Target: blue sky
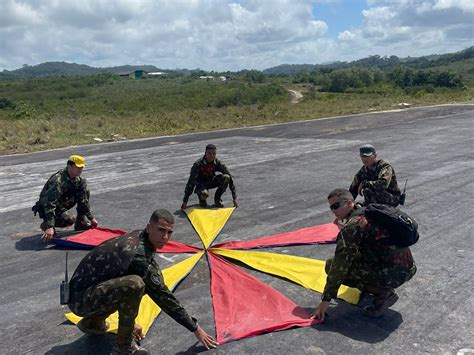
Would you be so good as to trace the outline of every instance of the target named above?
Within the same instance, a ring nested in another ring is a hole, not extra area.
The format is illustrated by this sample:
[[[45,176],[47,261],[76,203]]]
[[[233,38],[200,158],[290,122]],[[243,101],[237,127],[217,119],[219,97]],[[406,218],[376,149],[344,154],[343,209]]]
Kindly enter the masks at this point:
[[[352,0],[353,1],[335,2],[331,3],[327,2],[317,2],[313,3],[313,8],[312,12],[314,17],[325,21],[328,25],[328,30],[327,35],[331,38],[337,39],[339,33],[348,30],[359,27],[363,21],[362,10],[366,9],[367,5],[366,1]]]
[[[223,71],[227,70],[256,69],[260,70],[282,64],[323,63],[334,61],[351,61],[371,55],[413,57],[458,51],[473,45],[474,0],[171,0],[0,0],[0,70],[13,70],[25,64],[34,65],[49,61],[63,61],[102,67],[130,64],[150,64],[162,69],[184,68]]]

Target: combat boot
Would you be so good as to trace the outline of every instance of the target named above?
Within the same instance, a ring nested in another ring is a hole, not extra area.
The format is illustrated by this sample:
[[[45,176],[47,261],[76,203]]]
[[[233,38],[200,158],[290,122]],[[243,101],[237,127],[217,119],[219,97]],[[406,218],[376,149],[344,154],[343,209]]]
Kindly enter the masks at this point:
[[[398,301],[399,297],[394,291],[393,289],[389,288],[387,289],[383,289],[383,291],[379,293],[374,293],[375,298],[374,302],[372,306],[368,306],[364,308],[364,314],[370,317],[375,318],[380,317],[387,309],[393,305]]]
[[[77,327],[84,333],[91,335],[101,335],[106,333],[109,327],[109,323],[103,318],[93,317],[84,317],[78,322]]]
[[[214,207],[219,208],[223,208],[224,206],[221,200],[219,199],[220,200],[215,200],[214,205]]]
[[[207,201],[204,199],[200,199],[199,202],[199,206],[202,207],[208,207]]]
[[[144,348],[137,344],[136,340],[132,340],[131,344],[127,345],[122,344],[122,345],[115,343],[112,349],[112,355],[146,355],[150,354],[148,350]]]
[[[116,341],[112,349],[112,355],[147,355],[149,354],[148,350],[140,346],[138,342],[133,335],[134,327],[119,327],[117,335]]]

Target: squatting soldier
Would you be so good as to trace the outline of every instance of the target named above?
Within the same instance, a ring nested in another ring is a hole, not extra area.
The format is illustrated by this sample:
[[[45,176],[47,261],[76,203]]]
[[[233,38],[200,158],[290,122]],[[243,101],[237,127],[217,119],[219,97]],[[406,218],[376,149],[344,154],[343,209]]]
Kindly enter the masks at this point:
[[[75,230],[83,230],[91,228],[96,228],[98,224],[97,220],[92,215],[89,204],[90,193],[87,187],[86,179],[80,176],[85,166],[85,158],[78,155],[71,155],[68,160],[66,168],[60,170],[50,177],[44,186],[40,194],[39,199],[32,208],[34,214],[38,213],[43,220],[40,226],[43,232],[42,240],[49,241],[55,233],[55,227],[67,227],[74,224]],[[67,211],[73,208],[77,203],[77,217],[70,215]],[[91,222],[87,223],[86,217]]]
[[[147,350],[139,346],[137,340],[142,340],[143,336],[140,326],[135,326],[135,319],[138,313],[140,302],[143,295],[147,293],[159,307],[176,321],[194,333],[199,341],[207,348],[214,347],[218,345],[214,338],[206,333],[197,323],[196,319],[190,317],[186,311],[165,284],[160,268],[154,258],[156,249],[162,248],[170,239],[174,226],[174,219],[169,211],[161,209],[153,212],[147,225],[143,231],[138,230],[104,242],[91,251],[79,264],[70,282],[70,300],[68,306],[76,314],[84,318],[78,323],[79,329],[88,334],[104,334],[108,328],[107,317],[115,311],[119,311],[119,324],[117,337],[113,349],[113,354],[148,354]]]
[[[374,225],[370,225],[366,219],[358,212],[351,193],[343,189],[336,189],[329,194],[328,201],[330,208],[336,217],[336,221],[342,226],[337,238],[337,243],[334,258],[327,260],[325,268],[327,275],[327,281],[321,301],[312,315],[323,321],[331,299],[336,299],[339,287],[343,284],[375,295],[373,305],[366,307],[363,312],[371,317],[378,317],[398,300],[398,296],[393,290],[411,279],[416,272],[416,267],[409,247],[401,248],[383,242],[388,236],[387,232]]]
[[[209,196],[209,189],[215,188],[217,187],[214,198],[214,207],[224,207],[221,198],[229,185],[230,190],[231,190],[234,206],[238,207],[236,190],[233,181],[232,177],[226,166],[218,159],[216,158],[217,152],[216,146],[212,144],[208,144],[206,147],[204,156],[198,160],[193,164],[187,184],[185,188],[185,192],[181,209],[184,210],[187,206],[189,198],[194,191],[197,194],[199,199],[199,205],[202,207],[207,207],[207,199]]]
[[[396,207],[400,202],[400,198],[401,192],[398,186],[396,176],[394,170],[389,162],[381,159],[377,159],[377,155],[375,149],[372,145],[368,144],[360,147],[360,155],[363,165],[354,177],[349,189],[354,199],[359,195],[364,196],[364,201],[363,205],[367,205],[371,203],[387,204]]]

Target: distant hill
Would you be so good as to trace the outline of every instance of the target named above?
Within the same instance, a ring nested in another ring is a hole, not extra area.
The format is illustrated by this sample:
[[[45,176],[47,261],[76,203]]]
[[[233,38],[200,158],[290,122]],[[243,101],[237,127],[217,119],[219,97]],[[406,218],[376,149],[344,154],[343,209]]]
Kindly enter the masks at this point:
[[[269,75],[291,75],[306,72],[313,72],[319,70],[327,70],[358,67],[365,68],[372,68],[377,67],[381,69],[385,69],[392,68],[400,64],[403,64],[413,68],[422,69],[448,65],[452,63],[468,60],[474,58],[474,46],[473,46],[458,52],[439,55],[433,55],[418,57],[398,58],[397,56],[381,57],[377,55],[371,56],[350,62],[335,62],[327,64],[284,64],[263,70],[263,73]]]
[[[423,69],[437,67],[453,67],[453,63],[459,63],[464,67],[463,71],[467,73],[472,77],[472,62],[474,58],[474,46],[473,46],[458,52],[439,55],[432,55],[420,57],[416,57],[398,58],[397,56],[383,57],[376,55],[360,59],[350,62],[339,62],[339,61],[323,64],[284,64],[263,70],[262,73],[268,75],[295,75],[301,73],[308,73],[316,71],[330,71],[336,69],[351,68],[355,67],[389,69],[401,64],[408,66],[415,69]],[[102,73],[111,73],[118,74],[131,72],[135,70],[143,70],[150,72],[163,71],[180,75],[187,75],[201,71],[197,69],[190,70],[186,69],[163,70],[151,65],[126,65],[111,67],[97,68],[81,64],[62,62],[47,62],[38,65],[32,66],[25,65],[21,68],[11,71],[5,70],[0,73],[0,79],[26,79],[39,77],[56,76],[78,76],[94,75]]]
[[[81,76],[94,75],[102,73],[113,73],[117,74],[131,72],[135,70],[144,70],[148,72],[159,71],[163,71],[151,65],[136,65],[138,66],[126,65],[113,67],[97,68],[81,64],[62,62],[48,62],[33,66],[26,65],[18,69],[10,71],[5,70],[0,73],[0,78],[11,78],[13,79],[18,78],[25,79],[38,77],[55,76],[73,76],[77,75]]]

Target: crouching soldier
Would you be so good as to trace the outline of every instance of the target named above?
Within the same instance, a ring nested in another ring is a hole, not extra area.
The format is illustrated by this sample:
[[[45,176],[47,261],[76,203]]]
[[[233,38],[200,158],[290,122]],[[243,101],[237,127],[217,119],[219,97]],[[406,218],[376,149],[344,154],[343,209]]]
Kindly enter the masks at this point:
[[[76,314],[84,318],[78,323],[79,329],[88,334],[102,334],[106,332],[108,327],[106,318],[117,310],[119,314],[119,322],[117,338],[113,350],[113,354],[148,354],[147,350],[143,348],[136,342],[143,337],[140,326],[135,326],[135,319],[138,313],[140,303],[143,295],[147,294],[159,307],[176,321],[194,333],[198,340],[208,349],[218,345],[214,338],[206,333],[197,323],[196,319],[190,317],[186,311],[165,284],[161,271],[154,258],[156,249],[162,248],[169,241],[174,229],[174,219],[169,211],[161,209],[153,212],[147,225],[143,231],[138,230],[104,242],[91,251],[79,264],[70,282],[70,298],[68,306]]]
[[[206,147],[204,156],[195,162],[192,166],[187,184],[185,188],[185,192],[181,209],[184,210],[187,206],[189,198],[194,191],[196,193],[199,199],[199,205],[202,207],[207,207],[208,205],[206,200],[209,196],[209,190],[213,188],[217,188],[214,197],[214,207],[224,207],[221,198],[228,186],[230,188],[232,195],[234,207],[238,207],[236,191],[232,177],[226,166],[218,159],[216,158],[217,152],[216,146],[212,144],[208,144]]]
[[[74,224],[75,230],[85,230],[91,228],[96,228],[98,224],[96,219],[92,215],[89,204],[90,193],[87,187],[86,179],[81,177],[82,172],[85,165],[85,158],[78,155],[71,155],[67,162],[66,168],[60,170],[53,175],[48,179],[41,192],[38,200],[32,209],[35,215],[38,213],[43,220],[40,226],[43,232],[42,240],[49,241],[55,233],[55,227],[67,227]],[[67,212],[77,204],[77,216],[75,217]],[[86,218],[90,221],[89,223]]]
[[[374,298],[373,305],[369,306],[364,309],[365,314],[371,317],[379,317],[399,299],[394,290],[413,277],[416,272],[416,267],[410,249],[406,247],[401,248],[386,243],[388,236],[387,232],[382,230],[377,226],[368,223],[367,219],[355,208],[354,199],[349,191],[342,189],[336,189],[329,194],[328,201],[330,208],[336,217],[336,222],[341,225],[341,229],[337,237],[335,254],[334,258],[327,260],[326,264],[327,282],[322,295],[322,299],[312,316],[323,321],[331,300],[336,298],[339,287],[343,284],[373,294]]]
[[[375,149],[372,145],[368,144],[360,147],[360,155],[363,165],[354,177],[349,189],[354,199],[359,195],[364,196],[364,201],[363,205],[365,206],[371,203],[386,204],[395,207],[399,206],[401,192],[398,186],[394,169],[387,160],[377,159],[377,155]]]

